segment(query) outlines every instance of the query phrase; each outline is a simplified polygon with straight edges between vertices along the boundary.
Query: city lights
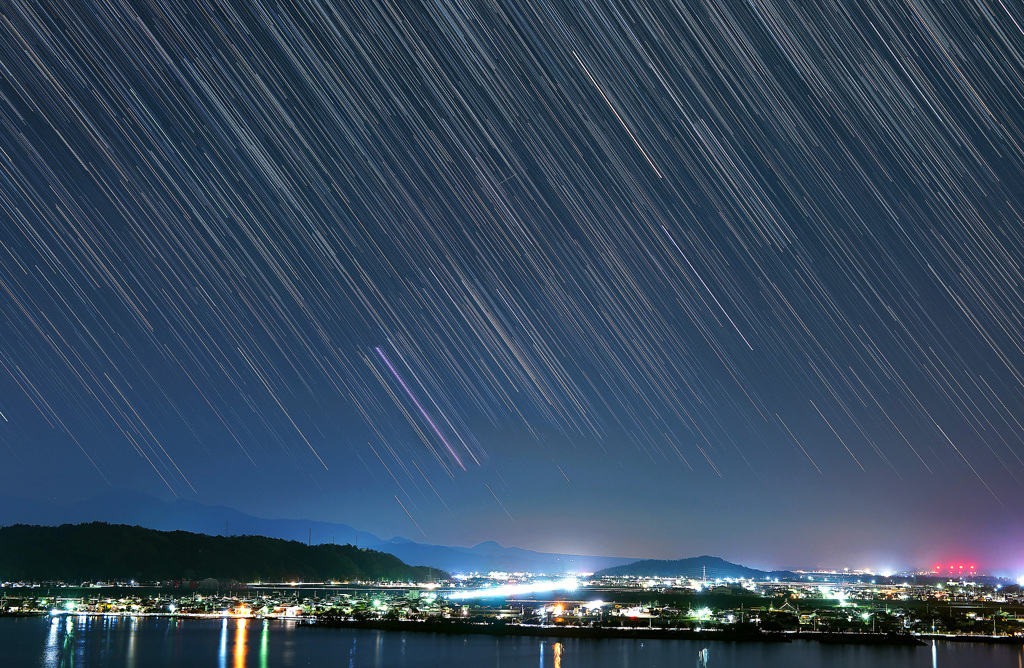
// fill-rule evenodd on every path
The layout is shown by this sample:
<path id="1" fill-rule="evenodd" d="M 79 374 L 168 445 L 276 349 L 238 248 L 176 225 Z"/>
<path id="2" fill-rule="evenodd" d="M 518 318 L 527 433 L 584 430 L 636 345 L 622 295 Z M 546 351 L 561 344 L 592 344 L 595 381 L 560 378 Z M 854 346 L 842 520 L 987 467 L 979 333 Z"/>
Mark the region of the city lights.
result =
<path id="1" fill-rule="evenodd" d="M 458 592 L 449 593 L 448 599 L 458 600 L 470 598 L 487 598 L 504 597 L 537 592 L 554 591 L 574 591 L 580 586 L 576 577 L 555 581 L 543 581 L 526 584 L 508 585 L 502 585 Z"/>

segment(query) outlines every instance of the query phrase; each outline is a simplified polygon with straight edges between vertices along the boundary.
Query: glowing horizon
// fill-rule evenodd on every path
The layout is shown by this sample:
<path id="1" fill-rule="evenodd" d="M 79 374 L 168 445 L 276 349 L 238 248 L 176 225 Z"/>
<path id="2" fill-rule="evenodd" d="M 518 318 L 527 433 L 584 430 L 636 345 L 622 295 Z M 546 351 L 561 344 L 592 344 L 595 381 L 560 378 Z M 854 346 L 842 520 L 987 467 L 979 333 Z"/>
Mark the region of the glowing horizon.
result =
<path id="1" fill-rule="evenodd" d="M 561 590 L 570 591 L 577 589 L 579 585 L 577 578 L 573 577 L 557 581 L 544 581 L 526 584 L 512 585 L 501 585 L 494 587 L 488 587 L 461 592 L 454 592 L 448 595 L 448 599 L 485 598 L 513 596 L 519 594 Z"/>

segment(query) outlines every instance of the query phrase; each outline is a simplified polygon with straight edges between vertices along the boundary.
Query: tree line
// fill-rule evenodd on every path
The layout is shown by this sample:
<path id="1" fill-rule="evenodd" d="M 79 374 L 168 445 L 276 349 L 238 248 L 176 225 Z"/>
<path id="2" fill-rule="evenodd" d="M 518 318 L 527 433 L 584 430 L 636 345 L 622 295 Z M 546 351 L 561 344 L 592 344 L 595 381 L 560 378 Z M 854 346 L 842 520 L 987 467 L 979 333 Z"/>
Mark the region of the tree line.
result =
<path id="1" fill-rule="evenodd" d="M 247 582 L 314 582 L 364 580 L 425 581 L 447 575 L 436 569 L 409 566 L 391 554 L 345 545 L 324 544 L 309 546 L 299 542 L 259 536 L 213 536 L 182 531 L 160 531 L 133 526 L 94 522 L 86 524 L 51 526 L 12 525 L 0 529 L 0 581 L 140 581 L 195 580 L 209 578 Z"/>

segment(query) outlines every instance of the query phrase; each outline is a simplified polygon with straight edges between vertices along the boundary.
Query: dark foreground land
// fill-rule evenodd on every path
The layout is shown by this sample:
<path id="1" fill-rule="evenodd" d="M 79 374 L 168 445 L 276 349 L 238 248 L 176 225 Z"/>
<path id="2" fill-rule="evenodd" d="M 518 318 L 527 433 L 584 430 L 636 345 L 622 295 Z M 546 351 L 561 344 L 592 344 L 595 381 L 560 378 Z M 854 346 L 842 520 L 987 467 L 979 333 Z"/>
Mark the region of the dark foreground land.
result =
<path id="1" fill-rule="evenodd" d="M 449 575 L 436 569 L 408 565 L 390 554 L 348 545 L 312 545 L 261 536 L 212 536 L 181 531 L 159 531 L 139 527 L 95 522 L 76 525 L 67 524 L 56 527 L 17 525 L 0 528 L 0 572 L 9 581 L 39 582 L 46 581 L 85 582 L 130 580 L 139 581 L 187 581 L 211 578 L 244 582 L 282 582 L 373 581 L 378 580 L 425 582 Z"/>

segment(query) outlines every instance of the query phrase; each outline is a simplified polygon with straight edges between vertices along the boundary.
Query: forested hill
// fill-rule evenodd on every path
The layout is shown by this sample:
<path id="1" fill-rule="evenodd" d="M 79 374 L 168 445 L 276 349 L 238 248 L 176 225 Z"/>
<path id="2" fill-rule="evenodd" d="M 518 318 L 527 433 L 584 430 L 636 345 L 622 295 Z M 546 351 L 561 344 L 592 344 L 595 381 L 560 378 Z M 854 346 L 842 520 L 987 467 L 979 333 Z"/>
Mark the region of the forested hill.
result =
<path id="1" fill-rule="evenodd" d="M 707 578 L 711 579 L 740 578 L 768 579 L 776 577 L 794 579 L 795 575 L 788 571 L 763 571 L 732 563 L 718 557 L 705 556 L 675 560 L 643 560 L 598 571 L 595 576 L 620 576 L 625 575 L 663 577 Z"/>
<path id="2" fill-rule="evenodd" d="M 16 525 L 0 528 L 0 581 L 31 581 L 62 580 L 66 582 L 124 580 L 196 580 L 210 578 L 272 582 L 297 581 L 314 582 L 356 580 L 427 581 L 445 575 L 436 569 L 409 566 L 391 554 L 344 545 L 327 544 L 308 546 L 300 542 L 257 536 L 213 536 L 180 531 L 160 531 L 131 526 L 95 522 L 86 524 L 51 526 Z"/>

